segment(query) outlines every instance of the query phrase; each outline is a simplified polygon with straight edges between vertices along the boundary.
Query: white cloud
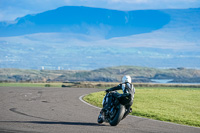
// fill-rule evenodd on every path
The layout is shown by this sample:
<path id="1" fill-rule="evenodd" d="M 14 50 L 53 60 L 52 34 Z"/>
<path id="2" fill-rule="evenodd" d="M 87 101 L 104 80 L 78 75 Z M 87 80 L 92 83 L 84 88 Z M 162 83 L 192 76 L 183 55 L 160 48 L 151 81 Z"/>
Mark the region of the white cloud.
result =
<path id="1" fill-rule="evenodd" d="M 32 14 L 47 11 L 45 10 L 49 10 L 57 8 L 66 4 L 65 1 L 61 0 L 60 1 L 52 0 L 34 0 L 0 0 L 0 21 L 12 21 L 16 19 L 18 17 L 22 17 L 28 14 Z"/>

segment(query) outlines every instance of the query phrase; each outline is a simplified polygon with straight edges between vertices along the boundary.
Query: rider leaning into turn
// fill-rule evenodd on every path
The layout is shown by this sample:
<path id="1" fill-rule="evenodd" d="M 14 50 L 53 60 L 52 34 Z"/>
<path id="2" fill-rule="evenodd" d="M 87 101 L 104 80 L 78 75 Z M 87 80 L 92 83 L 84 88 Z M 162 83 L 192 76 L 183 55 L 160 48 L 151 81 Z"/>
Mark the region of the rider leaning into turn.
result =
<path id="1" fill-rule="evenodd" d="M 108 100 L 108 104 L 104 107 L 103 107 L 102 111 L 105 112 L 107 111 L 105 110 L 109 110 L 110 105 L 112 101 L 112 96 L 116 97 L 120 96 L 121 99 L 125 104 L 126 102 L 125 106 L 127 110 L 128 110 L 126 115 L 132 111 L 131 105 L 133 104 L 134 96 L 135 92 L 135 88 L 134 87 L 132 83 L 131 85 L 131 77 L 129 75 L 125 75 L 122 79 L 122 84 L 121 82 L 118 86 L 105 90 L 107 93 L 111 91 L 120 90 L 122 89 L 123 93 L 124 94 L 114 93 L 110 93 L 111 95 Z"/>

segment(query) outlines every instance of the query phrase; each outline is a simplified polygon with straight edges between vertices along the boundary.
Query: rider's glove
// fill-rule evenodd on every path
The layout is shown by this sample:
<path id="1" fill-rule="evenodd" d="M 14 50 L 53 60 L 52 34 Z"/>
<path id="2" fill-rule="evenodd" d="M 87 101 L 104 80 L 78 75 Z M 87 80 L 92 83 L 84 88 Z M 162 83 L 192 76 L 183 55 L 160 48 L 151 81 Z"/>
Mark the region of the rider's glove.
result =
<path id="1" fill-rule="evenodd" d="M 105 90 L 106 93 L 110 92 L 109 91 L 109 89 Z"/>

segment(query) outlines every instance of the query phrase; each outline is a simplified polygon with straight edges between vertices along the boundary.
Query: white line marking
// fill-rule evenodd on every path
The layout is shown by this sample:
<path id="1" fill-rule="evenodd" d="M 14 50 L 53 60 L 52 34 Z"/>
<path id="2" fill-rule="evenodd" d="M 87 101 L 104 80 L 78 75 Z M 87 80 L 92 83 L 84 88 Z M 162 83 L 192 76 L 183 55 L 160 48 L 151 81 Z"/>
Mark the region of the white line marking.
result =
<path id="1" fill-rule="evenodd" d="M 196 128 L 200 129 L 199 127 L 195 127 L 191 126 L 178 124 L 164 121 L 157 120 L 146 118 L 136 116 L 130 115 L 127 116 L 132 117 L 143 119 L 144 119 L 152 121 L 161 122 L 170 124 L 175 125 L 188 127 L 192 128 Z M 85 94 L 81 96 L 80 95 L 79 100 L 88 105 L 95 108 L 100 109 L 102 109 L 98 107 L 90 104 L 83 100 L 83 97 L 89 94 Z"/>
<path id="2" fill-rule="evenodd" d="M 90 104 L 83 100 L 83 97 L 88 94 L 85 94 L 81 96 L 80 95 L 79 100 L 88 105 L 95 108 L 100 109 L 102 109 L 98 107 Z"/>

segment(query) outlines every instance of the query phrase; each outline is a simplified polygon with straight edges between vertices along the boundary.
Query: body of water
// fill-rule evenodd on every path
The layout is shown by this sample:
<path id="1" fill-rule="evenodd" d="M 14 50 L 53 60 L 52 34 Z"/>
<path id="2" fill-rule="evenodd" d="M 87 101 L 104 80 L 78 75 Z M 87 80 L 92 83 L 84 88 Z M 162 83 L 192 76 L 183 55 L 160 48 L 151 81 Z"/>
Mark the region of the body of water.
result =
<path id="1" fill-rule="evenodd" d="M 151 79 L 152 82 L 159 83 L 168 83 L 174 80 L 172 79 Z"/>
<path id="2" fill-rule="evenodd" d="M 152 82 L 157 83 L 162 83 L 160 84 L 164 83 L 162 84 L 168 83 L 173 84 L 171 81 L 173 81 L 173 79 L 151 79 Z M 200 83 L 180 83 L 176 82 L 178 83 L 174 82 L 174 84 L 196 84 L 200 84 Z"/>

